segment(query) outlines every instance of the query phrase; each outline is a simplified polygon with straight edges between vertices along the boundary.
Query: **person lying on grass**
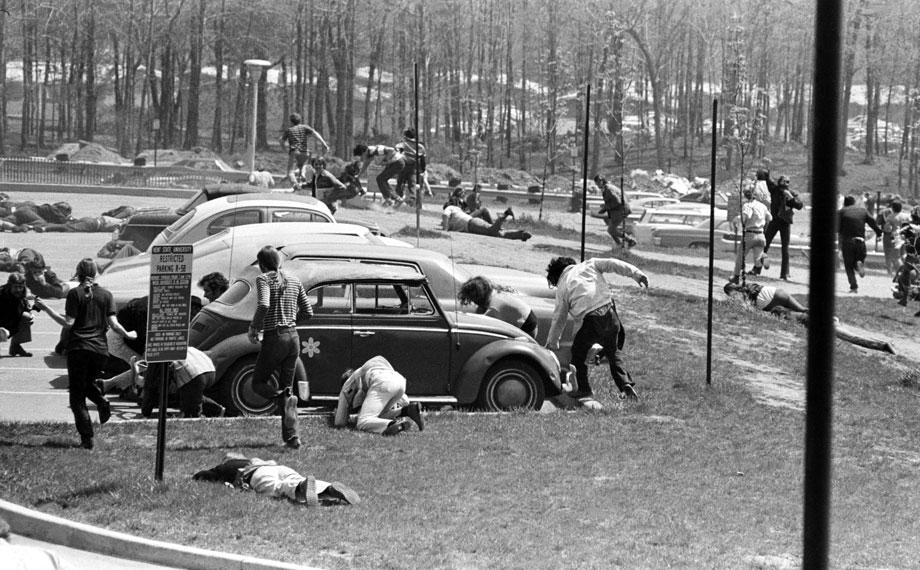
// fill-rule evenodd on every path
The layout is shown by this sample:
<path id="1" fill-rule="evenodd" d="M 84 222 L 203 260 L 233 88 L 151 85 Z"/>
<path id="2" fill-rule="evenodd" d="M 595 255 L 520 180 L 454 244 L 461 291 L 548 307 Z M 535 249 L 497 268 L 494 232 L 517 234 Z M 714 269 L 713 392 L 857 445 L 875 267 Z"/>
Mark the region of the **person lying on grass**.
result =
<path id="1" fill-rule="evenodd" d="M 284 465 L 280 465 L 272 460 L 264 460 L 257 458 L 248 458 L 241 454 L 230 452 L 225 456 L 224 461 L 209 469 L 199 471 L 193 475 L 193 480 L 200 481 L 222 482 L 230 486 L 244 490 L 251 490 L 277 498 L 286 498 L 293 502 L 307 506 L 360 504 L 359 494 L 349 487 L 339 482 L 329 482 L 318 480 L 312 475 L 302 475 L 292 468 Z"/>

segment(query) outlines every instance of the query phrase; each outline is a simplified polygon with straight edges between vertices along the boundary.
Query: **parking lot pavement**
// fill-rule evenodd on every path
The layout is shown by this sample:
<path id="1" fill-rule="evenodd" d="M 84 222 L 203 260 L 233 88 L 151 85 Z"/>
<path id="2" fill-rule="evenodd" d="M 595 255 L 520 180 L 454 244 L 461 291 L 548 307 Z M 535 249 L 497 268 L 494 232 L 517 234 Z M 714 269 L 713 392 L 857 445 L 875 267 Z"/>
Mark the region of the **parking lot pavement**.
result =
<path id="1" fill-rule="evenodd" d="M 16 545 L 40 548 L 55 553 L 67 568 L 80 569 L 92 568 L 94 570 L 171 570 L 175 567 L 150 564 L 122 558 L 116 558 L 57 544 L 41 541 L 17 535 L 12 535 L 10 543 Z"/>

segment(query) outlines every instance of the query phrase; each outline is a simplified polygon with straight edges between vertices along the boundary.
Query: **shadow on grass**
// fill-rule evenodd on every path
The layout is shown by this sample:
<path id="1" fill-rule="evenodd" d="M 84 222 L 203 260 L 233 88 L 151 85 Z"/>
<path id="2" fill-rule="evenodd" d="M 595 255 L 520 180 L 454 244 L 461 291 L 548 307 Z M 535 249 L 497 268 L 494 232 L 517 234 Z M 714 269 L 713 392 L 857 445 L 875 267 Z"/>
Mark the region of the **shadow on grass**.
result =
<path id="1" fill-rule="evenodd" d="M 35 501 L 34 506 L 39 507 L 54 504 L 65 509 L 71 507 L 73 502 L 80 499 L 90 498 L 99 495 L 108 495 L 124 488 L 124 484 L 111 482 L 102 483 L 81 488 L 61 496 L 40 498 Z"/>

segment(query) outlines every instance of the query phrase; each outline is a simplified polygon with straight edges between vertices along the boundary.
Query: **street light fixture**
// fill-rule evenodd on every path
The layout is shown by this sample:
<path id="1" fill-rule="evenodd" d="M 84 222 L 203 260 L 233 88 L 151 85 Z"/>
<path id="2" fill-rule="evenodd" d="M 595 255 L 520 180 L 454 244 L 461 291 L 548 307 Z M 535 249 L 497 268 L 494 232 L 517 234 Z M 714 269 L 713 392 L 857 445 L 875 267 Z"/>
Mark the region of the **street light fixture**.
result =
<path id="1" fill-rule="evenodd" d="M 271 62 L 259 59 L 249 59 L 244 61 L 252 78 L 252 82 L 253 94 L 251 140 L 249 158 L 249 162 L 250 172 L 255 171 L 255 155 L 257 122 L 258 100 L 258 86 L 263 68 L 271 67 Z"/>

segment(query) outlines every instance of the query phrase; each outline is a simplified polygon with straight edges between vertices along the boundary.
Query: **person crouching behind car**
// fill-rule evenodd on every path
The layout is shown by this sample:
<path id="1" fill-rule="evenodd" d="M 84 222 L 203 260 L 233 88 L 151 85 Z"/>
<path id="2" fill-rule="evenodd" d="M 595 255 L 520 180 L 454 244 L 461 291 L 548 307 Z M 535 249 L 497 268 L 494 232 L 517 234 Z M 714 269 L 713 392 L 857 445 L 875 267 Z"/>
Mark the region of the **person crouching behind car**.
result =
<path id="1" fill-rule="evenodd" d="M 416 424 L 421 432 L 424 428 L 424 422 L 419 404 L 409 402 L 405 395 L 406 387 L 406 380 L 404 376 L 393 369 L 392 365 L 382 356 L 374 356 L 356 370 L 348 370 L 343 375 L 344 383 L 340 392 L 334 422 L 335 427 L 345 427 L 351 423 L 359 430 L 388 436 L 397 434 L 410 428 L 410 420 Z M 355 409 L 360 409 L 356 415 L 350 412 Z"/>
<path id="2" fill-rule="evenodd" d="M 313 309 L 302 284 L 298 278 L 281 270 L 281 255 L 273 246 L 265 246 L 256 254 L 261 273 L 256 279 L 258 304 L 247 334 L 250 342 L 261 345 L 253 374 L 253 389 L 265 398 L 276 399 L 282 412 L 282 438 L 286 446 L 295 449 L 300 447 L 297 423 L 297 397 L 293 395 L 291 388 L 295 374 L 296 364 L 300 354 L 300 344 L 296 326 L 298 314 L 309 318 L 313 316 Z M 273 386 L 272 375 L 278 373 L 277 387 Z"/>
<path id="3" fill-rule="evenodd" d="M 496 318 L 519 328 L 532 337 L 536 339 L 538 321 L 531 307 L 518 297 L 498 290 L 486 277 L 476 276 L 466 281 L 461 287 L 458 294 L 458 299 L 462 305 L 476 304 L 477 308 L 476 313 Z"/>

